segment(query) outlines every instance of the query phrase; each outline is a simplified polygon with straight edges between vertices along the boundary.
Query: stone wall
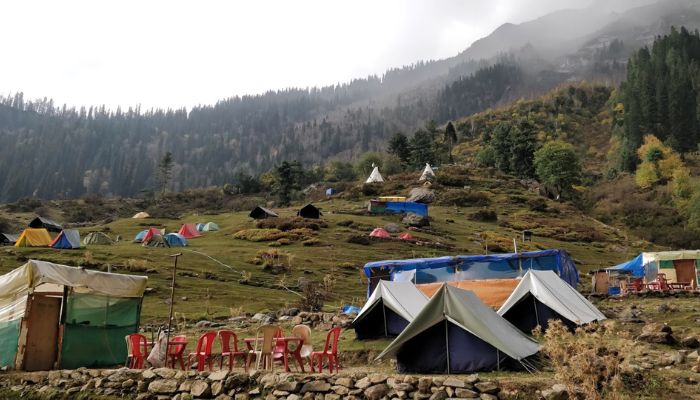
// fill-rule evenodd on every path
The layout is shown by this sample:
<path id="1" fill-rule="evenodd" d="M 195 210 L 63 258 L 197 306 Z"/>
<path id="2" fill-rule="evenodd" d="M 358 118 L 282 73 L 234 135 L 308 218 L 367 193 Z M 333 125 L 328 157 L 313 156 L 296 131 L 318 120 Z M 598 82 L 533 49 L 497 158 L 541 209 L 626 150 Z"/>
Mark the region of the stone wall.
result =
<path id="1" fill-rule="evenodd" d="M 509 394 L 501 390 L 498 381 L 481 381 L 478 375 L 465 375 L 445 377 L 420 377 L 416 376 L 354 373 L 350 374 L 342 373 L 336 375 L 318 374 L 309 375 L 260 372 L 250 374 L 221 371 L 208 372 L 182 371 L 164 368 L 141 370 L 123 369 L 109 370 L 82 369 L 26 373 L 0 373 L 0 388 L 14 392 L 20 397 L 24 393 L 41 393 L 43 398 L 50 399 L 72 398 L 77 392 L 87 392 L 102 395 L 138 399 L 175 399 L 179 400 L 192 399 L 242 400 L 253 399 L 275 400 L 279 399 L 296 400 L 304 399 L 325 400 L 356 399 L 403 399 L 440 400 L 448 398 L 492 400 L 510 398 Z"/>

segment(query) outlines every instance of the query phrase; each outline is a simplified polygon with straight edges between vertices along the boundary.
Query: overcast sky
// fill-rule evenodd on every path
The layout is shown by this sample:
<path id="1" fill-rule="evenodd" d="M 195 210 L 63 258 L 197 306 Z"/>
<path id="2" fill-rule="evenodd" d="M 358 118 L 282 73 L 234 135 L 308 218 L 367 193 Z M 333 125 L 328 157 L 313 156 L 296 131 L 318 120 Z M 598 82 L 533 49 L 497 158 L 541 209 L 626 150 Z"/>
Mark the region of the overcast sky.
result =
<path id="1" fill-rule="evenodd" d="M 421 60 L 449 57 L 465 49 L 473 41 L 486 35 L 505 22 L 520 23 L 557 9 L 585 7 L 591 0 L 288 0 L 176 1 L 172 0 L 104 1 L 40 1 L 23 0 L 0 2 L 0 23 L 4 32 L 0 44 L 0 93 L 23 91 L 27 97 L 52 97 L 59 103 L 77 105 L 106 104 L 111 107 L 141 104 L 145 107 L 174 107 L 213 103 L 217 100 L 234 95 L 253 94 L 272 89 L 327 85 L 382 72 L 387 69 Z"/>

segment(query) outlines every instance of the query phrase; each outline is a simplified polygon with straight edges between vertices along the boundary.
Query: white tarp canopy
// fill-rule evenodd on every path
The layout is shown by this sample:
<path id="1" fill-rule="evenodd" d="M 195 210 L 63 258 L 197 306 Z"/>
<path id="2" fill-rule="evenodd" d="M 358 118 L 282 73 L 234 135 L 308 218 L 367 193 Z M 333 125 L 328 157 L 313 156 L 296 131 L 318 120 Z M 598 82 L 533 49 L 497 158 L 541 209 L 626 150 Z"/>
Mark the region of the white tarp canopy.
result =
<path id="1" fill-rule="evenodd" d="M 653 261 L 683 260 L 688 259 L 700 259 L 700 250 L 682 250 L 678 251 L 652 252 L 643 252 L 643 264 L 645 265 Z"/>
<path id="2" fill-rule="evenodd" d="M 98 294 L 117 297 L 142 297 L 147 283 L 147 277 L 141 276 L 108 273 L 67 266 L 43 261 L 30 260 L 22 266 L 0 277 L 0 322 L 14 319 L 19 317 L 18 313 L 23 312 L 26 305 L 27 295 L 41 285 L 47 284 L 71 287 L 77 292 Z"/>
<path id="3" fill-rule="evenodd" d="M 428 302 L 428 298 L 411 282 L 397 282 L 381 280 L 353 322 L 357 321 L 363 318 L 378 302 L 382 301 L 385 306 L 390 309 L 409 322 L 414 319 Z"/>
<path id="4" fill-rule="evenodd" d="M 479 300 L 475 293 L 444 284 L 428 302 L 419 314 L 404 330 L 377 358 L 395 355 L 404 344 L 424 331 L 445 320 L 456 325 L 499 350 L 515 360 L 521 361 L 537 353 L 540 347 L 538 343 L 523 333 Z"/>
<path id="5" fill-rule="evenodd" d="M 435 174 L 429 163 L 426 163 L 426 165 L 419 179 L 419 181 L 424 181 L 435 177 Z"/>
<path id="6" fill-rule="evenodd" d="M 370 175 L 366 181 L 366 183 L 383 182 L 385 181 L 379 171 L 378 167 L 375 166 L 372 171 Z"/>
<path id="7" fill-rule="evenodd" d="M 530 295 L 534 296 L 537 300 L 568 320 L 578 325 L 582 325 L 595 321 L 607 319 L 601 312 L 574 288 L 564 281 L 552 271 L 539 271 L 531 269 L 527 272 L 513 292 L 497 312 L 502 316 L 514 306 L 524 300 Z"/>

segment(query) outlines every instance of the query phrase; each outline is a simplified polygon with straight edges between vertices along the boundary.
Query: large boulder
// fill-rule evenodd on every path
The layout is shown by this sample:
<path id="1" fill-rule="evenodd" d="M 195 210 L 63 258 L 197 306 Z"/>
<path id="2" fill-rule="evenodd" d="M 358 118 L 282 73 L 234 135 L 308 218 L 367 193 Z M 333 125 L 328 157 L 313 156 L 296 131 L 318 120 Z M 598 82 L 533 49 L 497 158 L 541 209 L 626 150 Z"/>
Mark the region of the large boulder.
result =
<path id="1" fill-rule="evenodd" d="M 672 344 L 676 343 L 676 339 L 672 335 L 672 330 L 670 326 L 656 323 L 651 323 L 643 327 L 641 335 L 638 338 L 638 340 L 643 341 L 650 343 L 661 344 Z"/>
<path id="2" fill-rule="evenodd" d="M 435 195 L 434 191 L 427 188 L 420 187 L 418 188 L 412 188 L 406 201 L 428 204 L 436 200 L 435 199 Z"/>
<path id="3" fill-rule="evenodd" d="M 429 218 L 413 213 L 409 213 L 402 219 L 402 223 L 408 226 L 415 227 L 422 227 L 429 226 L 430 224 Z"/>

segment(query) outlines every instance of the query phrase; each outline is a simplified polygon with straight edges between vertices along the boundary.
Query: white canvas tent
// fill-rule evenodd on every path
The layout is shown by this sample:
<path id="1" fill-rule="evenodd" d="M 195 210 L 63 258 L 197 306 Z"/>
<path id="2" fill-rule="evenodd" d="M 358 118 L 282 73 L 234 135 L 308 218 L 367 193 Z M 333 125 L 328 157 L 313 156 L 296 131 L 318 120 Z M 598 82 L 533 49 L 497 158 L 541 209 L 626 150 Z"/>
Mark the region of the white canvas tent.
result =
<path id="1" fill-rule="evenodd" d="M 528 270 L 516 288 L 499 310 L 498 314 L 526 333 L 531 332 L 537 325 L 546 329 L 548 319 L 559 319 L 571 328 L 592 322 L 607 319 L 602 313 L 574 288 L 565 282 L 552 271 L 546 271 Z"/>
<path id="2" fill-rule="evenodd" d="M 126 356 L 126 345 L 123 337 L 138 330 L 142 298 L 148 277 L 101 272 L 40 261 L 31 260 L 22 266 L 0 277 L 0 367 L 24 370 L 47 370 L 56 367 L 70 369 L 81 367 L 113 366 L 123 363 Z"/>
<path id="3" fill-rule="evenodd" d="M 390 337 L 397 336 L 417 316 L 429 300 L 412 282 L 397 282 L 381 280 L 357 316 L 353 321 L 352 326 L 355 330 L 358 339 L 365 339 L 381 337 Z"/>
<path id="4" fill-rule="evenodd" d="M 149 218 L 150 216 L 148 213 L 144 212 L 140 212 L 136 214 L 131 218 L 136 219 L 142 219 Z"/>
<path id="5" fill-rule="evenodd" d="M 385 182 L 382 176 L 379 171 L 378 167 L 375 166 L 372 171 L 365 183 Z"/>
<path id="6" fill-rule="evenodd" d="M 426 163 L 426 165 L 419 179 L 419 181 L 424 181 L 429 180 L 435 177 L 435 174 L 429 163 Z"/>
<path id="7" fill-rule="evenodd" d="M 523 367 L 530 370 L 531 366 L 527 359 L 537 353 L 540 347 L 538 343 L 520 331 L 479 300 L 475 293 L 444 284 L 406 328 L 377 358 L 396 356 L 398 370 L 403 373 L 461 373 Z"/>

